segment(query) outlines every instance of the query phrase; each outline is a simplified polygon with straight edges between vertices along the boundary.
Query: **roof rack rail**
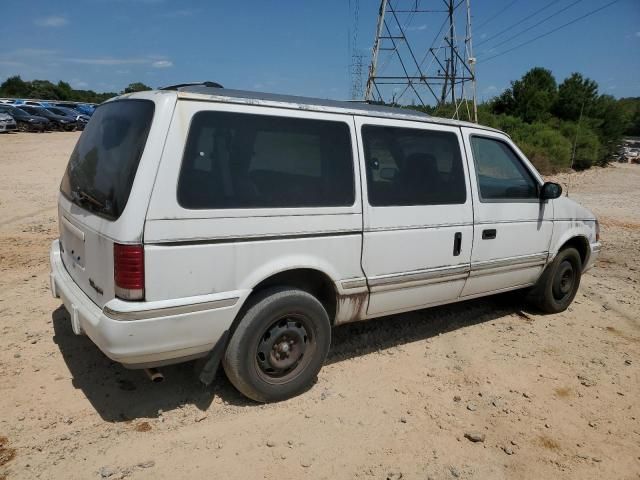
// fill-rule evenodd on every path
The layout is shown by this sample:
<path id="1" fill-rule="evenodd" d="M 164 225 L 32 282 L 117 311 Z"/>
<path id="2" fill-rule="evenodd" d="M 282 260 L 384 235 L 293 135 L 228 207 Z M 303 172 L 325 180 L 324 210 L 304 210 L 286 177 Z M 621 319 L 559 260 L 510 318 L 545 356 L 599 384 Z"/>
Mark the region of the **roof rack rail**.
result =
<path id="1" fill-rule="evenodd" d="M 159 88 L 159 90 L 179 90 L 180 88 L 194 86 L 201 86 L 213 88 L 225 88 L 217 82 L 205 81 L 203 82 L 194 82 L 171 85 Z"/>

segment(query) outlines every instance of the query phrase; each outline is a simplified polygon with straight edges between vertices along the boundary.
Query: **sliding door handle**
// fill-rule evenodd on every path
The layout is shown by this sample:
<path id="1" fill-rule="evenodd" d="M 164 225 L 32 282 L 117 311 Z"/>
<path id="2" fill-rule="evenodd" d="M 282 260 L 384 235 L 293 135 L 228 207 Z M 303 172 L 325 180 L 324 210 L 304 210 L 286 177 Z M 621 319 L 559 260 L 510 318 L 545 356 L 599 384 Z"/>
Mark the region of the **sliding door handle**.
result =
<path id="1" fill-rule="evenodd" d="M 482 238 L 483 240 L 490 239 L 495 239 L 497 235 L 496 229 L 487 229 L 482 231 Z"/>
<path id="2" fill-rule="evenodd" d="M 462 237 L 462 233 L 460 232 L 456 232 L 454 236 L 454 240 L 453 255 L 455 256 L 459 256 L 461 252 Z"/>

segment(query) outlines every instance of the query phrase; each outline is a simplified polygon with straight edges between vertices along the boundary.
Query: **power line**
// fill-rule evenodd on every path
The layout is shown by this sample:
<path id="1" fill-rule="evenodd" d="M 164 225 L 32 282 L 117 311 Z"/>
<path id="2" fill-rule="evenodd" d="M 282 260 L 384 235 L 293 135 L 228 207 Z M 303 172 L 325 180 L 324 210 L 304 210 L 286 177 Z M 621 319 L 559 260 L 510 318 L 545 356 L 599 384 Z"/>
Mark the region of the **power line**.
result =
<path id="1" fill-rule="evenodd" d="M 540 13 L 548 8 L 553 5 L 557 3 L 557 0 L 552 0 L 548 4 L 537 10 L 531 14 L 512 25 L 489 37 L 484 39 L 475 46 L 477 47 L 503 34 L 519 25 Z"/>
<path id="2" fill-rule="evenodd" d="M 481 29 L 482 27 L 493 20 L 497 17 L 504 13 L 505 11 L 518 1 L 519 0 L 514 0 L 511 2 L 505 7 L 489 18 L 480 24 L 477 28 Z"/>
<path id="3" fill-rule="evenodd" d="M 533 25 L 500 42 L 492 47 L 490 48 L 495 48 L 509 42 L 514 39 L 520 36 L 538 26 L 542 24 L 561 13 L 567 10 L 578 3 L 584 0 L 575 0 L 574 2 L 544 18 Z"/>
<path id="4" fill-rule="evenodd" d="M 552 34 L 563 28 L 575 23 L 596 13 L 620 1 L 621 0 L 613 0 L 605 5 L 589 12 L 573 20 L 551 30 L 543 34 L 537 36 L 527 41 L 513 47 L 503 52 L 484 59 L 480 59 L 481 61 L 486 62 L 490 60 L 503 55 L 517 49 L 522 47 L 542 38 Z"/>

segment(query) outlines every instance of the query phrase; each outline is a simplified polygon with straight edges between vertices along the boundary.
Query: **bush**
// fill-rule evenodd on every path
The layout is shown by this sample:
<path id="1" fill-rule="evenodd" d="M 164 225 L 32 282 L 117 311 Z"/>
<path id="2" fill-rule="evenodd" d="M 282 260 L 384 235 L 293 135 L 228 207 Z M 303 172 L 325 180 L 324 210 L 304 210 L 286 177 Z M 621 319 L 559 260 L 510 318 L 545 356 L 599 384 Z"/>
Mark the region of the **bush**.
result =
<path id="1" fill-rule="evenodd" d="M 534 123 L 525 127 L 519 134 L 515 140 L 533 149 L 533 158 L 529 159 L 538 167 L 536 161 L 540 164 L 539 167 L 543 173 L 553 173 L 563 169 L 569 168 L 571 163 L 571 142 L 557 130 L 546 124 L 538 123 Z"/>

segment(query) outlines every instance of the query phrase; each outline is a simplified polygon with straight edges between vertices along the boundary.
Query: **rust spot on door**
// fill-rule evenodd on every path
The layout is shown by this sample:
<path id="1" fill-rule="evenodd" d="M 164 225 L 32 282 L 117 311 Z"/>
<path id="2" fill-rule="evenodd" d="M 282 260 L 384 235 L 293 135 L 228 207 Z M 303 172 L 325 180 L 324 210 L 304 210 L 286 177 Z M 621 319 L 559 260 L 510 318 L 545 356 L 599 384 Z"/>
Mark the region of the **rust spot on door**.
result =
<path id="1" fill-rule="evenodd" d="M 368 304 L 368 292 L 364 292 L 347 295 L 338 295 L 337 309 L 334 323 L 337 325 L 362 320 L 365 318 Z"/>

